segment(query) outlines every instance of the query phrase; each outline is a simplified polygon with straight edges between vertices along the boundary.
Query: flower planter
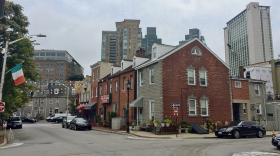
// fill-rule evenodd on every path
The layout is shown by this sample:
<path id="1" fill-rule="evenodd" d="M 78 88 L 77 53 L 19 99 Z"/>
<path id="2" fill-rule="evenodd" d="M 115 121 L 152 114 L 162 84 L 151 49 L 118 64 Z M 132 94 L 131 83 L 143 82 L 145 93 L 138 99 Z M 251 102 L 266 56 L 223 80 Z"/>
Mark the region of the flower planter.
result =
<path id="1" fill-rule="evenodd" d="M 165 123 L 161 123 L 161 127 L 165 127 Z"/>
<path id="2" fill-rule="evenodd" d="M 182 128 L 186 128 L 187 126 L 187 124 L 182 124 L 182 126 L 181 124 Z"/>
<path id="3" fill-rule="evenodd" d="M 159 123 L 154 123 L 155 128 L 158 124 Z"/>
<path id="4" fill-rule="evenodd" d="M 166 127 L 169 127 L 170 125 L 170 123 L 166 123 Z"/>
<path id="5" fill-rule="evenodd" d="M 147 123 L 148 126 L 153 126 L 155 124 L 151 123 Z"/>

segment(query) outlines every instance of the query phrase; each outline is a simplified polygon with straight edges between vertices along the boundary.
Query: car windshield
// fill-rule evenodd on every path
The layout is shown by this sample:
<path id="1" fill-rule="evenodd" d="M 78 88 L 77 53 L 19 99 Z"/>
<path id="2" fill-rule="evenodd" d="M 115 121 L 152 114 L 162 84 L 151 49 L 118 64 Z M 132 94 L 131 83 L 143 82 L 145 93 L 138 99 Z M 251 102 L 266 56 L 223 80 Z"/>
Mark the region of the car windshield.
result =
<path id="1" fill-rule="evenodd" d="M 53 114 L 49 117 L 54 117 L 56 115 L 54 114 Z"/>
<path id="2" fill-rule="evenodd" d="M 20 121 L 20 118 L 18 117 L 11 117 L 10 120 L 13 121 Z"/>
<path id="3" fill-rule="evenodd" d="M 242 123 L 242 121 L 233 121 L 231 122 L 230 122 L 226 125 L 229 126 L 240 126 Z"/>
<path id="4" fill-rule="evenodd" d="M 88 123 L 88 120 L 81 118 L 77 118 L 76 121 L 79 122 L 83 122 Z"/>
<path id="5" fill-rule="evenodd" d="M 67 120 L 71 120 L 75 118 L 74 116 L 69 116 L 68 115 Z"/>

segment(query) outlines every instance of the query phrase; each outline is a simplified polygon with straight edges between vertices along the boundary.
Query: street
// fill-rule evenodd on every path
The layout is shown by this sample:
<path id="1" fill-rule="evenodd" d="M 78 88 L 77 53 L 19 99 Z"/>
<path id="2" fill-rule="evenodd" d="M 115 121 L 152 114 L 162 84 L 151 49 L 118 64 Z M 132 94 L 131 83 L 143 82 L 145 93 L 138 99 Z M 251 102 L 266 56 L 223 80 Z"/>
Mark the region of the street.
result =
<path id="1" fill-rule="evenodd" d="M 135 139 L 126 135 L 123 135 L 107 133 L 91 130 L 92 131 L 77 131 L 61 128 L 61 124 L 49 123 L 36 123 L 34 124 L 24 124 L 22 129 L 14 129 L 15 139 L 14 143 L 23 143 L 21 146 L 0 149 L 1 156 L 59 156 L 78 155 L 82 156 L 93 155 L 97 156 L 102 155 L 162 155 L 179 155 L 198 156 L 202 155 L 213 156 L 229 156 L 238 152 L 249 152 L 254 151 L 279 153 L 278 149 L 271 145 L 271 137 L 260 138 L 252 138 L 232 139 L 228 138 L 218 139 L 196 139 L 174 140 L 144 139 Z"/>

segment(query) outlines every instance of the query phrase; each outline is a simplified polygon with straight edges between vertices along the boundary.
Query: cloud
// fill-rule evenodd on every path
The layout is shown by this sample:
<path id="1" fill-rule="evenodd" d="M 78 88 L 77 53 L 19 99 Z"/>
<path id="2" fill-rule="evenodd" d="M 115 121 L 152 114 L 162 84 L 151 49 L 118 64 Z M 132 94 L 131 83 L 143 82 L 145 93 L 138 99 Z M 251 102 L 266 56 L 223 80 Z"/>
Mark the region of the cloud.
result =
<path id="1" fill-rule="evenodd" d="M 104 0 L 100 1 L 82 0 L 39 0 L 14 0 L 14 2 L 21 4 L 24 8 L 24 14 L 29 17 L 30 24 L 29 31 L 31 34 L 38 33 L 46 34 L 48 38 L 41 38 L 35 39 L 42 45 L 34 47 L 37 49 L 46 49 L 67 50 L 85 69 L 85 75 L 90 75 L 90 65 L 95 63 L 101 59 L 101 44 L 102 30 L 115 30 L 115 22 L 119 22 L 125 19 L 137 19 L 141 20 L 140 26 L 142 29 L 143 37 L 146 33 L 146 27 L 157 27 L 157 37 L 162 38 L 163 44 L 176 45 L 181 41 L 191 28 L 196 28 L 200 29 L 203 36 L 205 36 L 206 43 L 220 58 L 225 59 L 224 44 L 224 34 L 223 29 L 228 21 L 245 9 L 250 0 L 230 0 L 226 1 L 216 0 L 147 0 Z M 280 2 L 276 1 L 259 0 L 260 5 L 271 6 L 272 31 L 273 35 L 275 58 L 279 55 L 280 47 L 279 40 L 280 42 L 279 16 L 280 12 L 277 8 Z"/>

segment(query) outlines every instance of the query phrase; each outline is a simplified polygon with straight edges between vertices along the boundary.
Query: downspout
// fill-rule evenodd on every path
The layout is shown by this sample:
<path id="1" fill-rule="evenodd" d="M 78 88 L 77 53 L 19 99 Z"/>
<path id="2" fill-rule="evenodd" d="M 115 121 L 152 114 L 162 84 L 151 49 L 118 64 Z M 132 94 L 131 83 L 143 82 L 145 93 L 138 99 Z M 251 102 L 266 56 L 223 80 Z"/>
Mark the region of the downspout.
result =
<path id="1" fill-rule="evenodd" d="M 231 78 L 229 75 L 229 81 L 230 93 L 229 91 L 230 95 L 230 100 L 231 114 L 231 120 L 233 121 L 234 120 L 233 117 L 233 109 L 232 104 L 233 106 L 232 95 L 232 88 L 231 84 L 232 86 Z"/>
<path id="2" fill-rule="evenodd" d="M 263 83 L 263 97 L 264 95 L 263 99 L 265 111 L 265 123 L 266 125 L 265 126 L 267 127 L 267 113 L 265 99 L 265 95 L 266 95 L 264 91 L 265 85 L 265 83 Z"/>

